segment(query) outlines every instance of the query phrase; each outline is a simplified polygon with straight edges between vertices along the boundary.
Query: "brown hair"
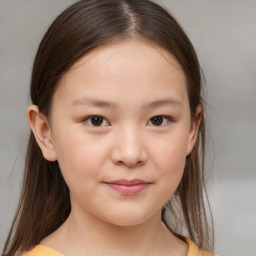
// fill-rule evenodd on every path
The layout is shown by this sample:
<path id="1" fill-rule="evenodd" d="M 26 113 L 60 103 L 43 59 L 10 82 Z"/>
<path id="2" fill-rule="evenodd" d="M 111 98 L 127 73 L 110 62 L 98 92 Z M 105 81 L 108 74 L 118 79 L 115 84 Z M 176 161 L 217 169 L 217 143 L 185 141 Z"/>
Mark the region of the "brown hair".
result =
<path id="1" fill-rule="evenodd" d="M 194 49 L 188 38 L 174 18 L 164 9 L 158 5 L 148 0 L 83 0 L 72 5 L 59 15 L 49 28 L 41 42 L 34 63 L 30 91 L 32 103 L 37 105 L 41 113 L 48 116 L 51 108 L 51 101 L 60 79 L 71 66 L 83 56 L 97 47 L 117 40 L 134 39 L 143 39 L 154 43 L 166 50 L 175 57 L 181 66 L 187 78 L 187 88 L 190 106 L 191 115 L 193 119 L 197 107 L 201 106 L 203 111 L 203 104 L 201 96 L 201 76 L 199 63 Z M 12 256 L 18 251 L 22 252 L 29 249 L 37 244 L 45 237 L 57 229 L 67 218 L 71 210 L 69 194 L 69 190 L 62 176 L 57 162 L 50 162 L 44 159 L 40 149 L 32 132 L 28 144 L 22 192 L 16 214 L 3 250 L 3 255 Z M 179 236 L 174 226 L 167 225 L 165 208 L 169 208 L 171 214 L 178 220 L 181 212 L 189 237 L 193 240 L 202 248 L 212 250 L 213 246 L 213 239 L 211 226 L 207 218 L 204 202 L 205 182 L 203 169 L 205 145 L 205 127 L 203 117 L 199 129 L 199 136 L 192 152 L 187 158 L 183 177 L 175 194 L 165 207 L 162 213 L 162 219 L 173 233 Z"/>

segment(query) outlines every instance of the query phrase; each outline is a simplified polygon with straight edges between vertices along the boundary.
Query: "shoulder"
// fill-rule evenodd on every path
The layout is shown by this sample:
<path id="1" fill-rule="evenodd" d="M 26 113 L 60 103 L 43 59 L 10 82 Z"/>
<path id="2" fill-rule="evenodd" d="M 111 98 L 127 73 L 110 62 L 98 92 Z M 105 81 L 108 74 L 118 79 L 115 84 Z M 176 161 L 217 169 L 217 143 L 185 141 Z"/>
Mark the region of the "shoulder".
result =
<path id="1" fill-rule="evenodd" d="M 47 246 L 42 245 L 38 245 L 33 248 L 33 249 L 22 254 L 22 256 L 63 256 L 62 254 L 51 248 Z"/>
<path id="2" fill-rule="evenodd" d="M 203 250 L 199 249 L 197 245 L 194 242 L 187 238 L 184 238 L 187 243 L 188 243 L 189 247 L 188 253 L 187 256 L 219 256 L 216 254 L 214 254 L 205 250 Z"/>

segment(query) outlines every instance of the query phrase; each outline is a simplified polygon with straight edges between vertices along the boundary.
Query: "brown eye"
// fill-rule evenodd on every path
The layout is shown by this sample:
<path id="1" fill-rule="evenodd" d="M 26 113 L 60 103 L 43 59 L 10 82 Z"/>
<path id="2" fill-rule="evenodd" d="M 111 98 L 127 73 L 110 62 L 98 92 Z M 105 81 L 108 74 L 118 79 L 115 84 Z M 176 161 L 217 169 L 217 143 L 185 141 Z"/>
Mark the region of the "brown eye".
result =
<path id="1" fill-rule="evenodd" d="M 84 122 L 85 122 L 92 126 L 104 126 L 108 125 L 108 122 L 101 116 L 88 116 L 85 120 L 84 118 Z"/>
<path id="2" fill-rule="evenodd" d="M 150 121 L 153 126 L 162 126 L 162 125 L 167 123 L 168 121 L 172 121 L 172 118 L 168 116 L 155 116 L 151 118 Z"/>
<path id="3" fill-rule="evenodd" d="M 98 116 L 94 116 L 96 117 L 91 117 L 91 123 L 95 126 L 100 126 L 103 122 L 103 118 Z"/>

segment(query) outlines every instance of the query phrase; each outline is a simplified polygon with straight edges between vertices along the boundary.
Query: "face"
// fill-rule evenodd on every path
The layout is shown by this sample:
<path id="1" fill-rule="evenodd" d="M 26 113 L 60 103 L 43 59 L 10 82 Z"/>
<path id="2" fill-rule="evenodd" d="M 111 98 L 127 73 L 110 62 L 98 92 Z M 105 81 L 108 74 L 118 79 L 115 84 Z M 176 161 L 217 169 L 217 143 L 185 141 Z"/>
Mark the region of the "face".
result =
<path id="1" fill-rule="evenodd" d="M 54 157 L 58 160 L 61 171 L 70 190 L 72 210 L 95 217 L 106 222 L 123 226 L 136 225 L 148 220 L 160 212 L 162 207 L 175 191 L 182 177 L 186 157 L 191 151 L 195 141 L 198 125 L 191 121 L 185 76 L 177 61 L 171 55 L 154 45 L 138 41 L 128 41 L 128 42 L 113 44 L 96 49 L 81 59 L 63 76 L 55 93 L 53 99 L 50 117 L 50 133 Z"/>

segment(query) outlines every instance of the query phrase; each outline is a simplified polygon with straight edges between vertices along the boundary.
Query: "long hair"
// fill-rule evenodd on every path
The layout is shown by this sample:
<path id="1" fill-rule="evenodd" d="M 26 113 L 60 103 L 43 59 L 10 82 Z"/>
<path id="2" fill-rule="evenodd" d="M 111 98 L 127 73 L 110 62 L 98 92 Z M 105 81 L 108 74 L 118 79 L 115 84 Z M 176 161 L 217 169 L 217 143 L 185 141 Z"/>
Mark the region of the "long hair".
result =
<path id="1" fill-rule="evenodd" d="M 190 41 L 180 26 L 170 13 L 158 5 L 148 0 L 82 0 L 74 4 L 62 12 L 51 25 L 40 43 L 34 62 L 31 80 L 30 94 L 32 103 L 37 105 L 42 114 L 49 116 L 52 98 L 58 86 L 59 80 L 75 62 L 88 53 L 98 47 L 115 41 L 128 39 L 137 40 L 144 40 L 154 43 L 174 56 L 181 66 L 186 78 L 191 117 L 193 120 L 197 106 L 201 106 L 204 115 L 204 109 L 201 94 L 202 82 L 199 63 L 194 49 Z M 22 252 L 30 249 L 37 244 L 45 237 L 57 229 L 67 218 L 71 210 L 69 190 L 62 176 L 58 163 L 45 160 L 32 132 L 28 144 L 22 191 L 16 214 L 4 247 L 3 254 L 7 256 L 12 256 L 17 252 Z M 173 233 L 179 236 L 175 225 L 168 224 L 167 212 L 172 215 L 173 219 L 178 221 L 182 217 L 183 223 L 189 237 L 198 244 L 200 248 L 211 250 L 213 246 L 211 223 L 211 213 L 208 219 L 204 202 L 205 195 L 205 180 L 203 171 L 205 148 L 205 130 L 204 117 L 203 115 L 199 130 L 199 135 L 191 153 L 187 158 L 183 177 L 174 196 L 166 205 L 164 209 L 169 208 L 169 211 L 162 211 L 162 219 Z"/>

